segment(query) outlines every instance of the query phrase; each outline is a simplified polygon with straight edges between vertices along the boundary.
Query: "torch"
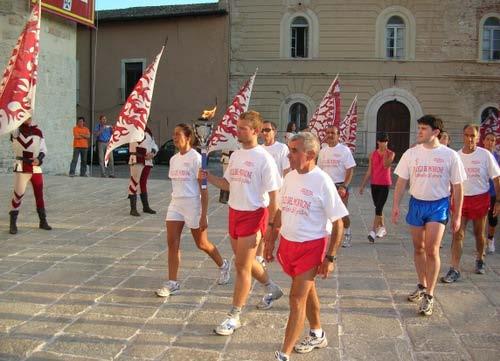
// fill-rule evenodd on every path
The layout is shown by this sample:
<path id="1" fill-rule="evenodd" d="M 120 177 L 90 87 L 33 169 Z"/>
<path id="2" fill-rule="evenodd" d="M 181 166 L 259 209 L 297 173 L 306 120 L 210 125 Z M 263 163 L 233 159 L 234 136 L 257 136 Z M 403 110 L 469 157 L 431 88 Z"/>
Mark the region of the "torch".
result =
<path id="1" fill-rule="evenodd" d="M 207 169 L 207 162 L 208 144 L 211 133 L 213 126 L 212 120 L 215 115 L 217 104 L 213 109 L 209 110 L 204 110 L 201 116 L 198 120 L 193 122 L 195 134 L 200 144 L 201 153 L 202 157 L 202 169 L 205 170 Z M 207 189 L 207 180 L 205 177 L 202 181 L 202 189 Z"/>

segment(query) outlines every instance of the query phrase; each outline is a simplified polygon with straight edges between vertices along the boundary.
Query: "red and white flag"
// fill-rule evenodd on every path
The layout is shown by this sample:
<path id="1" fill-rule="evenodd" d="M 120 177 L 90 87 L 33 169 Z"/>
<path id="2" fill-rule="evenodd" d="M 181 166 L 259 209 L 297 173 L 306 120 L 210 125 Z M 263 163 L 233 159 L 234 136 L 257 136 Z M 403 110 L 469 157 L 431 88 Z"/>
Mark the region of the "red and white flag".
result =
<path id="1" fill-rule="evenodd" d="M 488 116 L 482 123 L 480 127 L 480 145 L 482 145 L 486 134 L 491 132 L 495 134 L 496 138 L 496 153 L 500 152 L 500 122 L 499 115 L 495 110 L 491 110 Z"/>
<path id="2" fill-rule="evenodd" d="M 325 95 L 318 108 L 310 120 L 308 126 L 310 131 L 317 136 L 322 145 L 325 141 L 325 132 L 327 128 L 334 126 L 339 126 L 340 120 L 341 101 L 340 96 L 340 84 L 337 75 Z"/>
<path id="3" fill-rule="evenodd" d="M 356 136 L 358 119 L 357 108 L 357 95 L 353 101 L 343 121 L 339 124 L 340 142 L 349 147 L 352 153 L 354 154 L 356 146 Z"/>
<path id="4" fill-rule="evenodd" d="M 160 59 L 165 47 L 164 45 L 161 50 L 146 70 L 135 86 L 121 110 L 116 124 L 113 128 L 113 133 L 106 150 L 105 159 L 105 164 L 107 165 L 110 155 L 113 150 L 121 145 L 134 142 L 139 142 L 144 138 L 144 134 L 150 111 L 155 82 L 156 74 Z"/>
<path id="5" fill-rule="evenodd" d="M 0 135 L 9 133 L 18 128 L 23 122 L 32 117 L 35 106 L 35 98 L 38 70 L 38 63 L 41 9 L 41 5 L 39 1 L 33 8 L 31 15 L 25 27 L 20 35 L 4 73 L 0 86 Z"/>
<path id="6" fill-rule="evenodd" d="M 246 81 L 239 91 L 226 111 L 221 121 L 217 125 L 217 127 L 213 131 L 208 143 L 208 151 L 209 153 L 216 150 L 235 150 L 239 148 L 239 144 L 237 138 L 237 121 L 242 113 L 247 111 L 251 96 L 253 86 L 258 69 L 257 69 L 250 79 Z"/>

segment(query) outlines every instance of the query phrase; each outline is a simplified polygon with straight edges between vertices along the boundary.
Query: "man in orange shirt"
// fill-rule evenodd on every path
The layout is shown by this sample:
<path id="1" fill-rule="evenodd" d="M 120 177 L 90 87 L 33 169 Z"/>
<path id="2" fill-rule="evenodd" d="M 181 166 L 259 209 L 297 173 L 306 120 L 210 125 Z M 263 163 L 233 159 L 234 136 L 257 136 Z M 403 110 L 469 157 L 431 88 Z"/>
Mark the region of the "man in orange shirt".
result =
<path id="1" fill-rule="evenodd" d="M 90 138 L 90 133 L 89 129 L 85 125 L 85 121 L 84 117 L 78 117 L 77 124 L 73 129 L 73 134 L 74 138 L 73 143 L 73 156 L 70 167 L 69 176 L 74 178 L 75 174 L 75 169 L 80 156 L 80 176 L 86 177 L 88 144 L 89 145 L 88 139 Z"/>

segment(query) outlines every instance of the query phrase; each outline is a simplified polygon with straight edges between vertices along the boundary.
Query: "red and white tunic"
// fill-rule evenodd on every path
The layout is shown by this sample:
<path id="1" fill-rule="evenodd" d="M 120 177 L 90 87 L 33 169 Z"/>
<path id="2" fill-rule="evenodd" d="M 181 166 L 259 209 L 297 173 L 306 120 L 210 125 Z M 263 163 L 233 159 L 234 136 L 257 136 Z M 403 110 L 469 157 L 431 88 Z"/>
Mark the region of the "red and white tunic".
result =
<path id="1" fill-rule="evenodd" d="M 129 148 L 129 152 L 131 155 L 129 162 L 129 164 L 142 164 L 153 167 L 153 163 L 152 159 L 144 159 L 147 153 L 158 153 L 158 147 L 154 140 L 150 129 L 146 127 L 143 140 L 140 142 L 136 142 L 130 143 Z"/>
<path id="2" fill-rule="evenodd" d="M 12 133 L 11 137 L 13 144 L 13 149 L 15 157 L 14 172 L 21 173 L 26 173 L 33 174 L 42 173 L 41 167 L 32 165 L 32 159 L 39 157 L 40 153 L 48 154 L 42 131 L 35 125 L 28 126 L 23 124 Z"/>

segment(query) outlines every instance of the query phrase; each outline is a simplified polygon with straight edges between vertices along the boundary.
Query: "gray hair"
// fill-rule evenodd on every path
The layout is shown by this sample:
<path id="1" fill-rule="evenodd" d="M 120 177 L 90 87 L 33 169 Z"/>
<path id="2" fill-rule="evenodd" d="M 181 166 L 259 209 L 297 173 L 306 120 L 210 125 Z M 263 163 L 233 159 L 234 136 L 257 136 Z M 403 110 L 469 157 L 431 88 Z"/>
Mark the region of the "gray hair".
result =
<path id="1" fill-rule="evenodd" d="M 309 132 L 300 132 L 298 133 L 293 135 L 290 139 L 290 141 L 301 140 L 303 143 L 305 152 L 312 151 L 317 155 L 319 154 L 320 148 L 320 143 L 317 137 L 313 133 Z"/>

